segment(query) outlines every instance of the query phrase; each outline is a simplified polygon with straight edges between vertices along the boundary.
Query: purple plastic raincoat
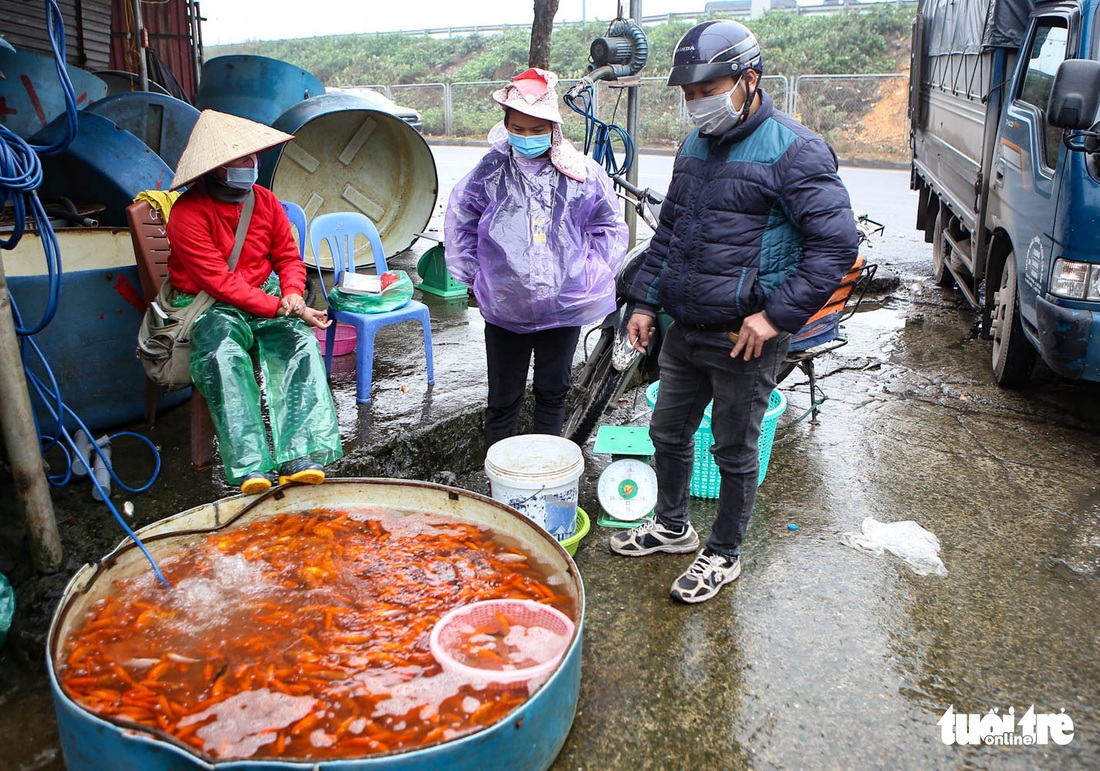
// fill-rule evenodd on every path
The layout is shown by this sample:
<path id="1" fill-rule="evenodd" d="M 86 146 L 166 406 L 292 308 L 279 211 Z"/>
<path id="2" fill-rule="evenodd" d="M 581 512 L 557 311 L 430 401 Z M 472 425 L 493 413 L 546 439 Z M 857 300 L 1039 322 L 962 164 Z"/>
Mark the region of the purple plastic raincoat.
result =
<path id="1" fill-rule="evenodd" d="M 445 221 L 445 250 L 447 267 L 456 280 L 471 287 L 485 320 L 519 334 L 567 326 L 581 326 L 599 320 L 615 308 L 615 276 L 625 255 L 629 234 L 609 177 L 592 159 L 585 157 L 587 181 L 581 183 L 558 172 L 546 157 L 530 160 L 511 154 L 506 133 L 501 123 L 488 135 L 492 147 L 475 168 L 452 189 Z"/>

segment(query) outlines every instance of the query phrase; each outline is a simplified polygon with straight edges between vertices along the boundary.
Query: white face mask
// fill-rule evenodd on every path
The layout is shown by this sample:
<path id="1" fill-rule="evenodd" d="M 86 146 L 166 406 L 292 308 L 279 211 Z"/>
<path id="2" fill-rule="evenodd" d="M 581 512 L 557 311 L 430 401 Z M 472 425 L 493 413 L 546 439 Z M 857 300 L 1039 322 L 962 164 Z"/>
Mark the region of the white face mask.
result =
<path id="1" fill-rule="evenodd" d="M 701 133 L 716 136 L 720 136 L 737 125 L 741 117 L 740 111 L 734 108 L 731 97 L 738 84 L 734 84 L 730 91 L 706 97 L 697 98 L 686 103 L 687 110 L 693 122 Z"/>
<path id="2" fill-rule="evenodd" d="M 226 175 L 225 186 L 235 189 L 248 190 L 257 182 L 258 176 L 258 170 L 256 166 L 248 167 L 226 167 Z"/>

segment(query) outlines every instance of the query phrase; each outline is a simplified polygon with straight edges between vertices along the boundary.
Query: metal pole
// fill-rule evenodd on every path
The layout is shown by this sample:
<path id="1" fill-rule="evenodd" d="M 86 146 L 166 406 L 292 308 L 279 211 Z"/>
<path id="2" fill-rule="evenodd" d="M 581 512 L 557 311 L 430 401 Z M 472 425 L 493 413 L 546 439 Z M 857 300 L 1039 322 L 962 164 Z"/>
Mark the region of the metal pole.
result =
<path id="1" fill-rule="evenodd" d="M 148 69 L 145 51 L 146 32 L 143 22 L 141 8 L 141 0 L 133 0 L 132 4 L 137 34 L 138 65 L 139 85 L 141 91 L 149 91 Z"/>
<path id="2" fill-rule="evenodd" d="M 36 568 L 43 572 L 55 572 L 62 566 L 62 550 L 38 438 L 34 423 L 24 370 L 22 364 L 3 264 L 0 259 L 0 424 L 18 499 L 24 513 L 32 560 Z"/>
<path id="3" fill-rule="evenodd" d="M 452 136 L 454 133 L 453 108 L 453 95 L 450 83 L 443 84 L 444 96 L 443 95 L 444 106 L 443 113 L 444 125 L 443 129 L 446 136 Z"/>
<path id="4" fill-rule="evenodd" d="M 192 100 L 196 100 L 201 78 L 201 73 L 204 55 L 200 21 L 201 11 L 197 0 L 191 0 L 189 17 L 191 30 L 191 40 L 192 60 L 194 75 L 195 92 L 191 96 Z"/>
<path id="5" fill-rule="evenodd" d="M 627 131 L 631 138 L 637 140 L 639 123 L 639 109 L 641 80 L 639 75 L 637 84 L 629 87 L 627 95 Z M 627 206 L 626 211 L 626 220 L 629 231 L 629 248 L 633 249 L 637 240 L 637 213 L 634 208 Z M 629 18 L 639 22 L 642 17 L 642 0 L 630 0 L 630 7 Z M 627 180 L 637 186 L 638 178 L 638 164 L 636 161 L 627 171 Z"/>

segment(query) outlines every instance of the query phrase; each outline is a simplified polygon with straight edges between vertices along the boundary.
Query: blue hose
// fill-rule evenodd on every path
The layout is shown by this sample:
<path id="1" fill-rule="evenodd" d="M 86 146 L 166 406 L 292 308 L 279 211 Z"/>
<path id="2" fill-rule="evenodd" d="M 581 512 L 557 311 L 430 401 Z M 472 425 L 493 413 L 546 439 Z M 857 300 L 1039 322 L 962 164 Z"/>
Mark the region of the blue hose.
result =
<path id="1" fill-rule="evenodd" d="M 595 114 L 594 101 L 595 84 L 583 79 L 580 84 L 569 91 L 564 98 L 569 107 L 584 118 L 585 124 L 584 153 L 590 156 L 605 169 L 610 176 L 625 174 L 633 166 L 636 151 L 633 139 L 626 130 L 615 124 L 609 124 L 599 119 Z M 616 139 L 623 147 L 623 158 L 620 163 L 616 158 L 614 146 Z"/>
<path id="2" fill-rule="evenodd" d="M 121 515 L 110 498 L 109 490 L 102 487 L 93 472 L 90 461 L 79 452 L 72 434 L 65 427 L 66 419 L 70 420 L 88 435 L 93 435 L 80 418 L 63 402 L 57 380 L 33 337 L 28 335 L 21 340 L 23 363 L 29 389 L 43 404 L 57 427 L 54 434 L 46 434 L 39 423 L 37 413 L 34 417 L 43 455 L 55 446 L 61 449 L 67 460 L 67 466 L 63 473 L 46 476 L 49 483 L 56 487 L 65 486 L 72 478 L 74 460 L 84 465 L 100 500 L 105 503 L 115 519 L 146 557 L 158 579 L 167 587 L 171 587 L 152 555 Z M 133 437 L 148 446 L 154 458 L 154 469 L 150 478 L 143 486 L 131 487 L 120 479 L 100 447 L 93 443 L 93 452 L 97 454 L 115 484 L 125 491 L 136 494 L 147 491 L 157 479 L 161 469 L 161 458 L 155 445 L 146 437 L 133 432 L 125 431 L 109 435 L 110 440 L 122 437 Z M 33 372 L 29 357 L 36 359 L 45 379 Z M 18 323 L 19 311 L 12 299 L 12 312 Z"/>
<path id="3" fill-rule="evenodd" d="M 66 51 L 63 18 L 55 0 L 45 0 L 45 14 L 55 65 L 62 88 L 66 107 L 66 132 L 52 144 L 42 146 L 29 144 L 5 126 L 0 126 L 0 210 L 11 200 L 15 222 L 11 238 L 0 241 L 0 249 L 14 249 L 24 234 L 28 211 L 32 214 L 42 241 L 45 254 L 48 280 L 47 302 L 41 319 L 29 328 L 17 326 L 16 331 L 22 335 L 33 335 L 43 330 L 55 316 L 60 297 L 61 256 L 57 240 L 36 192 L 42 182 L 42 168 L 39 156 L 57 155 L 67 149 L 77 134 L 77 111 L 75 93 L 66 68 Z"/>
<path id="4" fill-rule="evenodd" d="M 44 146 L 33 146 L 36 152 L 43 156 L 49 156 L 64 152 L 75 138 L 78 129 L 76 100 L 75 91 L 68 76 L 66 64 L 66 48 L 63 18 L 55 0 L 45 0 L 46 21 L 58 77 L 63 91 L 66 108 L 65 113 L 67 123 L 65 134 L 52 144 Z"/>

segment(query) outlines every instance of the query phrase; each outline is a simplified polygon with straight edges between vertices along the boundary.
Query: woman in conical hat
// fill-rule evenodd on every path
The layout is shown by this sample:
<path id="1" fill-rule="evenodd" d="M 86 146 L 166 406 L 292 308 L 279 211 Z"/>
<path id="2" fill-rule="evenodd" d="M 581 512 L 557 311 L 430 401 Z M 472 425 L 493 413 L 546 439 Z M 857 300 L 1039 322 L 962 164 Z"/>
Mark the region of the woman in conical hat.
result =
<path id="1" fill-rule="evenodd" d="M 285 212 L 273 192 L 257 184 L 258 153 L 292 140 L 293 136 L 250 120 L 210 110 L 202 111 L 179 162 L 171 188 L 188 187 L 172 207 L 166 231 L 171 246 L 167 270 L 177 306 L 188 303 L 201 290 L 218 300 L 195 320 L 191 333 L 191 377 L 210 407 L 227 481 L 249 494 L 268 490 L 276 471 L 281 482 L 323 482 L 325 466 L 343 455 L 337 421 L 316 336 L 309 327 L 325 328 L 333 322 L 305 303 L 306 273 Z M 250 197 L 253 209 L 237 264 L 232 271 L 229 265 L 239 223 Z M 271 426 L 270 444 L 262 415 L 260 386 L 253 372 L 253 353 L 260 360 Z"/>
<path id="2" fill-rule="evenodd" d="M 561 434 L 572 362 L 581 326 L 599 320 L 615 308 L 614 277 L 626 250 L 628 232 L 609 177 L 596 162 L 577 151 L 563 135 L 554 73 L 532 67 L 491 96 L 504 110 L 503 120 L 489 132 L 490 149 L 473 171 L 453 188 L 445 220 L 445 251 L 448 268 L 457 280 L 472 288 L 484 320 L 489 388 L 484 430 L 487 446 L 519 432 L 519 420 L 532 354 L 534 359 L 534 433 Z"/>

